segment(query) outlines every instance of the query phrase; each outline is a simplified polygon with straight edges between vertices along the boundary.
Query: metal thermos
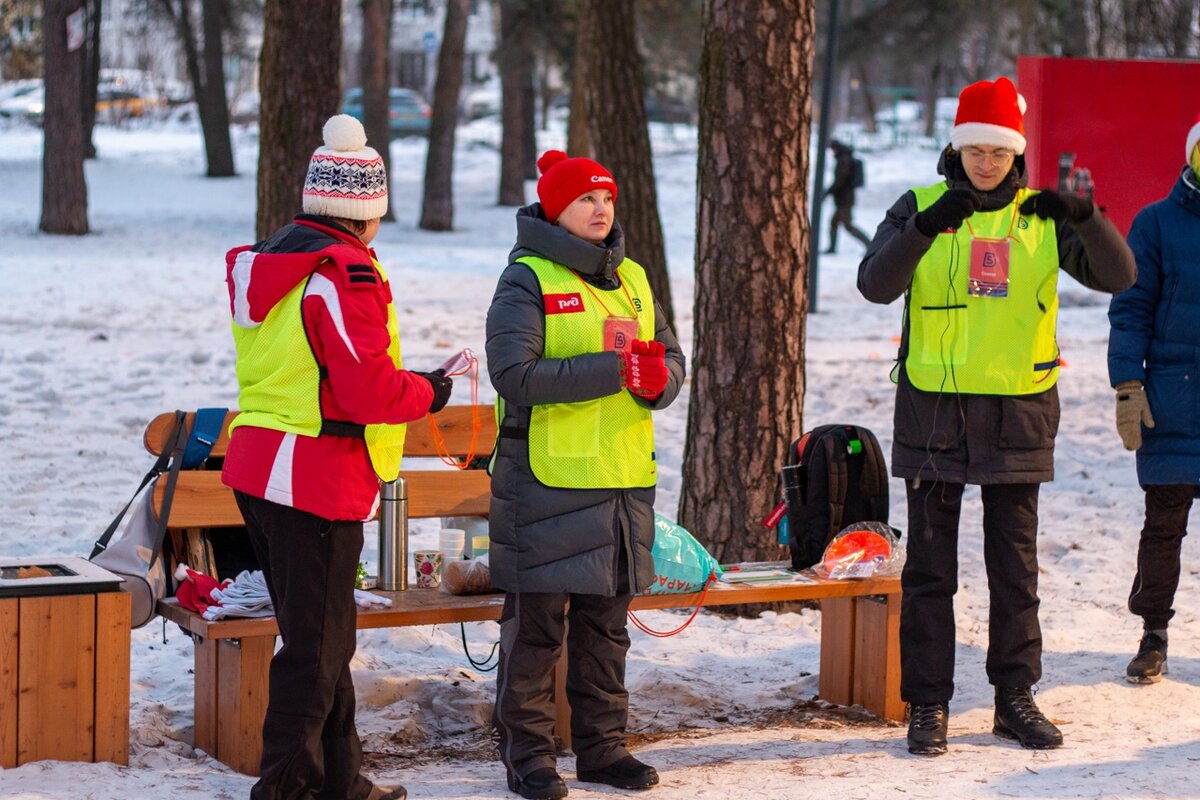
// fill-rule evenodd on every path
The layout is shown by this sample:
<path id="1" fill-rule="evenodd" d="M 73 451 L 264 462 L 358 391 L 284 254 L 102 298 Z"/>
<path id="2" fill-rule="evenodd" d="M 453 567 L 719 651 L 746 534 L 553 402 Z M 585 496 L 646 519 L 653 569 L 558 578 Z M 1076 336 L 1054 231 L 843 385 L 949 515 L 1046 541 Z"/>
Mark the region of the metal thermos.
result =
<path id="1" fill-rule="evenodd" d="M 408 587 L 407 559 L 408 555 L 408 508 L 406 480 L 399 476 L 395 481 L 382 483 L 378 551 L 378 566 L 377 587 L 385 591 L 405 591 Z"/>

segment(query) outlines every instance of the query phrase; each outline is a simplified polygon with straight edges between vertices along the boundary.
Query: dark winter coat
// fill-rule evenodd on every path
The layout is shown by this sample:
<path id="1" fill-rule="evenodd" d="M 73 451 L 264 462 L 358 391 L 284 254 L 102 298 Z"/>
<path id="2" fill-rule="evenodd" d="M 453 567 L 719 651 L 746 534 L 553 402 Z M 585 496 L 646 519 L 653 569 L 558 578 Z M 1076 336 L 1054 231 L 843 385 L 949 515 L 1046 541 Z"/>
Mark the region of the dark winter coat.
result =
<path id="1" fill-rule="evenodd" d="M 1113 386 L 1132 379 L 1143 382 L 1156 427 L 1143 429 L 1143 445 L 1137 452 L 1138 481 L 1144 486 L 1155 484 L 1200 484 L 1200 189 L 1190 169 L 1186 168 L 1167 197 L 1142 209 L 1134 220 L 1127 239 L 1137 261 L 1137 280 L 1133 287 L 1115 296 L 1110 304 L 1109 375 Z"/>
<path id="2" fill-rule="evenodd" d="M 830 144 L 835 156 L 835 172 L 833 181 L 826 192 L 833 197 L 836 208 L 848 208 L 853 207 L 856 201 L 856 191 L 853 178 L 853 149 L 839 142 L 835 142 Z"/>
<path id="3" fill-rule="evenodd" d="M 540 256 L 571 268 L 599 289 L 616 289 L 620 284 L 613 273 L 624 257 L 623 235 L 617 223 L 606 241 L 597 247 L 546 221 L 538 203 L 517 212 L 517 243 L 501 276 L 486 321 L 486 347 L 488 368 L 493 386 L 506 403 L 506 412 L 494 462 L 489 526 L 492 585 L 509 592 L 566 592 L 612 596 L 616 593 L 619 547 L 627 548 L 631 584 L 635 593 L 649 585 L 655 575 L 652 560 L 654 487 L 625 489 L 568 489 L 545 486 L 536 479 L 530 466 L 527 435 L 533 405 L 591 400 L 623 391 L 617 353 L 610 351 L 586 354 L 566 359 L 543 359 L 545 319 L 541 286 L 533 270 L 515 259 L 527 255 Z M 664 392 L 655 403 L 643 403 L 653 409 L 666 408 L 677 396 L 684 377 L 684 357 L 676 339 L 655 302 L 656 339 L 665 345 L 669 379 Z"/>
<path id="4" fill-rule="evenodd" d="M 1053 480 L 1053 450 L 1060 417 L 1059 397 L 1055 387 L 1038 394 L 1018 396 L 976 395 L 919 391 L 909 383 L 904 368 L 909 332 L 904 330 L 899 354 L 892 460 L 892 475 L 905 479 L 922 478 L 974 484 L 1037 483 Z M 917 266 L 934 241 L 915 227 L 917 204 L 914 192 L 908 191 L 889 209 L 859 267 L 858 288 L 868 301 L 887 304 L 906 293 Z M 1133 283 L 1135 272 L 1132 256 L 1115 227 L 1097 211 L 1090 218 L 1078 224 L 1062 223 L 1056 231 L 1060 267 L 1084 286 L 1106 292 L 1120 291 Z M 982 211 L 994 211 L 1011 203 L 1024 179 L 1024 158 L 1019 155 L 1006 181 L 990 192 L 977 192 L 983 199 Z M 947 148 L 937 166 L 950 188 L 973 188 L 954 151 Z"/>

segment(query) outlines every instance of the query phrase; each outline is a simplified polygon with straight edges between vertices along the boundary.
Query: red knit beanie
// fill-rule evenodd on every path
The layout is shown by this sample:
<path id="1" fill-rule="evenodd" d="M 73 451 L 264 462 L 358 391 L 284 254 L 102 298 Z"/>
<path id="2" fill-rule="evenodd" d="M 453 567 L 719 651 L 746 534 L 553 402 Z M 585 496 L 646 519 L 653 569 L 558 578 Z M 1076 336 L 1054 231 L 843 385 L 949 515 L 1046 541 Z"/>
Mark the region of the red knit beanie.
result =
<path id="1" fill-rule="evenodd" d="M 546 217 L 551 223 L 555 222 L 566 207 L 580 196 L 595 189 L 609 189 L 616 201 L 618 190 L 616 183 L 610 172 L 594 160 L 580 157 L 569 158 L 565 152 L 558 150 L 548 150 L 538 160 L 537 165 L 541 174 L 537 186 L 538 197 Z"/>

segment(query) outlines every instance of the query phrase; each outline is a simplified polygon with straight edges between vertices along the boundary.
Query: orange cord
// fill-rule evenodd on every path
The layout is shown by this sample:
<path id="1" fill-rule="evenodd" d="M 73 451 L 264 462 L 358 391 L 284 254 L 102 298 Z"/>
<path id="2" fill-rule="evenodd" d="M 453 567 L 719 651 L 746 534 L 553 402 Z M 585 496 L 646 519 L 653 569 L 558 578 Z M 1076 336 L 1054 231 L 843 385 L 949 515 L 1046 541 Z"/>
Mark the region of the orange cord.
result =
<path id="1" fill-rule="evenodd" d="M 470 443 L 465 459 L 461 461 L 450 454 L 433 414 L 426 415 L 430 424 L 431 434 L 438 457 L 445 463 L 460 470 L 468 469 L 476 457 L 478 450 L 478 438 L 482 425 L 478 403 L 479 361 L 470 350 L 466 350 L 467 366 L 456 372 L 448 374 L 447 378 L 470 374 L 471 388 L 472 428 Z"/>
<path id="2" fill-rule="evenodd" d="M 701 593 L 699 601 L 687 619 L 676 629 L 669 631 L 657 631 L 650 628 L 644 623 L 638 619 L 632 610 L 627 612 L 628 617 L 635 627 L 648 635 L 660 638 L 664 638 L 679 634 L 692 623 L 702 607 L 711 586 L 716 580 L 715 570 L 709 577 Z"/>

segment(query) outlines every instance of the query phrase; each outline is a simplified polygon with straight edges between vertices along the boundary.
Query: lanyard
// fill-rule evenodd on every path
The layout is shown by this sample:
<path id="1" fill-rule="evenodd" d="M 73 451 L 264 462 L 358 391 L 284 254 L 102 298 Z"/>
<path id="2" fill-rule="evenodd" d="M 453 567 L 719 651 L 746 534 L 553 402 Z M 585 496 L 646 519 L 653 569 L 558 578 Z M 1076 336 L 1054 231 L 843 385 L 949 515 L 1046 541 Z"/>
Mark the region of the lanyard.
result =
<path id="1" fill-rule="evenodd" d="M 1008 231 L 1006 235 L 1001 239 L 1006 240 L 1014 239 L 1012 234 L 1018 215 L 1018 202 L 1020 198 L 1019 190 L 1012 203 L 1013 207 L 1013 212 Z M 965 219 L 965 223 L 970 233 L 972 238 L 977 238 L 973 228 L 970 223 L 970 217 Z"/>
<path id="2" fill-rule="evenodd" d="M 605 311 L 610 318 L 616 316 L 590 284 L 577 272 L 575 272 L 576 276 L 584 286 L 592 295 Z M 619 269 L 614 273 L 618 280 L 628 302 L 634 318 L 638 318 L 638 313 L 637 308 L 623 280 L 620 279 Z"/>

